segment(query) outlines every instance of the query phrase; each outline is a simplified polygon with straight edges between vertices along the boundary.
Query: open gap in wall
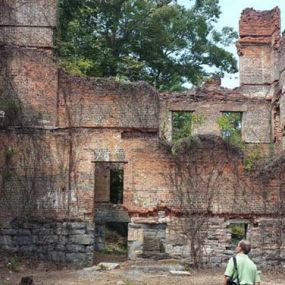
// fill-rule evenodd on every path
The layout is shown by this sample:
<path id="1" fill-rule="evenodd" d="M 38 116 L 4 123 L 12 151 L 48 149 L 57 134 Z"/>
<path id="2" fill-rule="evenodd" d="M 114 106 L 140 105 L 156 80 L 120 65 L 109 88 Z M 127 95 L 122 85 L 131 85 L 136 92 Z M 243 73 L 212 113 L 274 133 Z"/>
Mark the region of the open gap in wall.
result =
<path id="1" fill-rule="evenodd" d="M 94 263 L 96 264 L 100 262 L 111 261 L 113 262 L 118 261 L 123 261 L 127 259 L 128 251 L 128 222 L 107 222 L 103 224 L 96 223 L 95 228 L 95 246 Z"/>
<path id="2" fill-rule="evenodd" d="M 166 224 L 161 223 L 163 224 L 145 224 L 143 228 L 143 254 L 142 256 L 146 258 L 153 258 L 158 259 L 163 258 L 167 258 L 168 256 L 165 251 L 166 228 Z"/>
<path id="3" fill-rule="evenodd" d="M 281 129 L 280 118 L 280 108 L 279 104 L 275 104 L 273 107 L 273 141 L 278 148 L 279 148 L 283 133 Z"/>
<path id="4" fill-rule="evenodd" d="M 219 128 L 220 126 L 222 138 L 236 145 L 240 143 L 242 140 L 242 132 L 241 128 L 242 124 L 242 112 L 231 112 L 225 111 L 227 112 L 222 112 L 222 114 L 218 120 Z"/>
<path id="5" fill-rule="evenodd" d="M 192 134 L 193 116 L 193 112 L 189 111 L 172 111 L 172 141 L 174 142 L 178 140 L 179 139 L 190 136 Z"/>
<path id="6" fill-rule="evenodd" d="M 230 223 L 231 237 L 231 247 L 234 248 L 235 248 L 240 240 L 245 239 L 246 239 L 247 235 L 248 225 L 247 223 L 232 223 L 231 225 Z"/>
<path id="7" fill-rule="evenodd" d="M 127 255 L 127 247 L 128 227 L 128 223 L 122 222 L 108 222 L 107 224 L 106 222 L 105 243 L 105 251 L 108 253 Z"/>
<path id="8" fill-rule="evenodd" d="M 122 204 L 123 202 L 123 181 L 124 173 L 122 168 L 111 168 L 110 171 L 110 202 L 113 204 Z"/>
<path id="9" fill-rule="evenodd" d="M 123 163 L 111 162 L 102 162 L 96 163 L 95 170 L 95 203 L 102 202 L 114 204 L 122 204 L 123 202 L 124 173 Z"/>

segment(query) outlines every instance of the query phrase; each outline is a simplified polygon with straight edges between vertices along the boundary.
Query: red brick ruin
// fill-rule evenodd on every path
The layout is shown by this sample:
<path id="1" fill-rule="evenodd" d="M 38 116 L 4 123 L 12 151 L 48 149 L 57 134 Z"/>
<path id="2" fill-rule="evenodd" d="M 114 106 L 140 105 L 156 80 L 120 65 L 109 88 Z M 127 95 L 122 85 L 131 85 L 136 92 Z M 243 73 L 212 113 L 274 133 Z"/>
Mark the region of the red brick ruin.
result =
<path id="1" fill-rule="evenodd" d="M 145 82 L 123 83 L 111 78 L 72 77 L 58 68 L 53 48 L 53 35 L 56 25 L 56 0 L 1 0 L 0 5 L 0 191 L 0 246 L 14 252 L 23 252 L 56 262 L 76 263 L 83 266 L 92 264 L 94 250 L 104 250 L 106 224 L 124 224 L 127 228 L 128 258 L 153 257 L 189 258 L 191 263 L 222 266 L 233 252 L 234 226 L 238 225 L 253 245 L 253 259 L 260 265 L 285 265 L 285 163 L 285 35 L 280 33 L 280 10 L 262 11 L 246 9 L 242 12 L 237 47 L 240 60 L 240 87 L 231 90 L 220 86 L 220 80 L 215 78 L 201 87 L 180 93 L 159 92 Z M 241 113 L 241 137 L 245 147 L 241 150 L 223 140 L 218 120 L 225 111 Z M 201 119 L 199 124 L 194 125 L 192 137 L 173 143 L 173 116 L 174 112 L 191 112 Z M 115 176 L 120 180 L 122 192 L 112 195 L 111 185 Z M 245 161 L 248 154 L 256 167 L 245 167 Z"/>

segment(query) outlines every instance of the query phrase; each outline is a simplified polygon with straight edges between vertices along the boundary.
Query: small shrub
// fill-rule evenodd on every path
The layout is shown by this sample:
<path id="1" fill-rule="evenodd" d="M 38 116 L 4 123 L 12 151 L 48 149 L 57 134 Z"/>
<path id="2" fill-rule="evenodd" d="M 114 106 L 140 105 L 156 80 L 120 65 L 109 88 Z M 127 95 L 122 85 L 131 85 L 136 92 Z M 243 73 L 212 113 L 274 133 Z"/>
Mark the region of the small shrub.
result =
<path id="1" fill-rule="evenodd" d="M 245 155 L 244 162 L 244 166 L 245 170 L 252 170 L 258 161 L 262 158 L 260 149 L 261 148 L 257 147 L 256 148 L 252 150 Z"/>
<path id="2" fill-rule="evenodd" d="M 17 257 L 13 256 L 9 258 L 7 264 L 7 268 L 12 271 L 17 272 L 18 272 L 19 265 L 19 261 Z"/>
<path id="3" fill-rule="evenodd" d="M 14 125 L 19 121 L 19 119 L 21 112 L 22 109 L 19 100 L 18 100 L 14 98 L 0 98 L 0 110 L 3 111 L 4 111 L 5 115 L 3 119 L 0 120 L 0 127 L 5 127 L 9 126 Z"/>

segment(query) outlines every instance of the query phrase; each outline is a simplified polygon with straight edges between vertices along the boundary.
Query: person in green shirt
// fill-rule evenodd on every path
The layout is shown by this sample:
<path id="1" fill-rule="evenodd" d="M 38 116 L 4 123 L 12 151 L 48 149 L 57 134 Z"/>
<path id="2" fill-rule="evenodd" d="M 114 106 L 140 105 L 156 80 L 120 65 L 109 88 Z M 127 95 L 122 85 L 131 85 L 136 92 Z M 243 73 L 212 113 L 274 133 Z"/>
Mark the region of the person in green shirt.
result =
<path id="1" fill-rule="evenodd" d="M 243 240 L 241 240 L 238 244 L 236 248 L 236 253 L 237 253 L 236 257 L 239 281 L 239 285 L 260 285 L 260 277 L 256 266 L 252 260 L 248 257 L 248 253 L 249 253 L 251 249 L 251 245 L 249 241 Z M 224 274 L 225 276 L 224 281 L 224 285 L 226 285 L 231 276 L 234 280 L 238 285 L 237 278 L 237 274 L 235 269 L 234 264 L 233 258 L 231 258 L 228 263 Z"/>

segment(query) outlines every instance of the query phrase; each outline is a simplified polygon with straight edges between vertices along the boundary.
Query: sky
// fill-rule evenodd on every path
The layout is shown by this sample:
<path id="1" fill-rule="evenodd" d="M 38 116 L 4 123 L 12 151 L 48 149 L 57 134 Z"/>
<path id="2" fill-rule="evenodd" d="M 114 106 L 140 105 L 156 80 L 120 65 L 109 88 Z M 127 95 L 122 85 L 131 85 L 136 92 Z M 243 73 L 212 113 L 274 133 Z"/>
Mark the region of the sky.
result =
<path id="1" fill-rule="evenodd" d="M 221 0 L 219 1 L 221 8 L 221 13 L 219 21 L 217 24 L 217 29 L 221 29 L 224 26 L 228 26 L 233 27 L 238 32 L 238 25 L 240 16 L 242 11 L 246 8 L 253 8 L 256 10 L 270 10 L 277 6 L 281 9 L 281 31 L 285 30 L 285 0 Z M 222 80 L 222 85 L 229 88 L 233 88 L 239 85 L 239 81 L 238 74 L 232 74 L 230 75 L 226 75 Z M 190 7 L 193 1 L 189 0 L 178 0 L 178 3 L 186 7 Z M 227 49 L 232 52 L 235 56 L 236 54 L 236 49 L 234 45 Z M 239 58 L 236 55 L 237 60 Z"/>

